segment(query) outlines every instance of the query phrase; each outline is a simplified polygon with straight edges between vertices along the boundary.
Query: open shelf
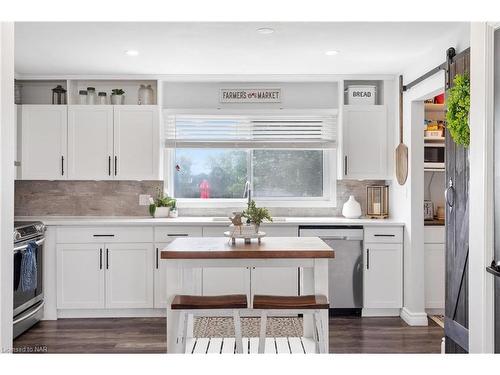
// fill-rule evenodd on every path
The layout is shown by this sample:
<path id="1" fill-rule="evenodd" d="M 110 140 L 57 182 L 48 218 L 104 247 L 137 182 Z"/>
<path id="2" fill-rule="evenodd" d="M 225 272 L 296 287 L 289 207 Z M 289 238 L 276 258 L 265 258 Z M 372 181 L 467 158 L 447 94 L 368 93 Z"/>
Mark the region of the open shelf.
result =
<path id="1" fill-rule="evenodd" d="M 21 102 L 15 104 L 45 105 L 52 105 L 52 89 L 60 85 L 67 90 L 67 80 L 15 80 L 15 84 L 20 86 L 21 94 Z"/>
<path id="2" fill-rule="evenodd" d="M 445 104 L 426 103 L 425 103 L 424 107 L 426 112 L 444 112 L 445 110 Z"/>
<path id="3" fill-rule="evenodd" d="M 444 143 L 445 141 L 445 137 L 430 137 L 424 136 L 424 142 L 437 142 Z"/>

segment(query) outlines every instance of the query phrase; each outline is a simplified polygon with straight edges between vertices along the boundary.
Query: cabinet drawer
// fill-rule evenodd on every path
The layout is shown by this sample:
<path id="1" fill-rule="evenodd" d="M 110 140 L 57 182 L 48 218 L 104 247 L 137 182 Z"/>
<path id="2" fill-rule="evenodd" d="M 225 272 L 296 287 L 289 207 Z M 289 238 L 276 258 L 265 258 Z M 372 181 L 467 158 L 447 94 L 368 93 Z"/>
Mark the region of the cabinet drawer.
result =
<path id="1" fill-rule="evenodd" d="M 57 243 L 102 243 L 125 242 L 133 243 L 140 242 L 153 242 L 153 227 L 61 227 L 57 229 Z"/>
<path id="2" fill-rule="evenodd" d="M 364 239 L 365 243 L 403 243 L 403 227 L 387 226 L 375 226 L 371 227 L 366 225 L 364 228 Z"/>
<path id="3" fill-rule="evenodd" d="M 155 242 L 169 242 L 172 238 L 179 237 L 191 236 L 196 237 L 202 237 L 202 228 L 195 226 L 160 226 L 155 228 L 155 232 L 154 236 Z"/>
<path id="4" fill-rule="evenodd" d="M 444 244 L 445 242 L 445 227 L 443 226 L 426 226 L 428 227 L 424 227 L 424 243 L 431 243 Z"/>

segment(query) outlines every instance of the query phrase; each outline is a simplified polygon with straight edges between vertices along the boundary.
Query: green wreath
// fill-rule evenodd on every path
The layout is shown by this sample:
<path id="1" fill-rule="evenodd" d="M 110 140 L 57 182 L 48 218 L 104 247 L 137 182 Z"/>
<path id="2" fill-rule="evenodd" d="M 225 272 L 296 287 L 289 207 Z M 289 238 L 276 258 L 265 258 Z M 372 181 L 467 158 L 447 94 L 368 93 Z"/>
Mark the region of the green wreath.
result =
<path id="1" fill-rule="evenodd" d="M 469 114 L 470 104 L 470 82 L 468 74 L 460 74 L 455 76 L 454 81 L 454 86 L 449 91 L 447 101 L 447 111 L 446 116 L 447 124 L 447 128 L 452 138 L 456 143 L 468 148 L 470 141 Z"/>

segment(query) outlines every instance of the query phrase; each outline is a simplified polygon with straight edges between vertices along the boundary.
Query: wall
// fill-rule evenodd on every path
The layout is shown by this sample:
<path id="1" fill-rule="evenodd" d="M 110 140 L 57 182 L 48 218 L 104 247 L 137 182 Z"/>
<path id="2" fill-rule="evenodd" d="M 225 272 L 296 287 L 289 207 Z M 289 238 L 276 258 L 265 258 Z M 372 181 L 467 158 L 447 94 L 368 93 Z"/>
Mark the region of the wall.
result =
<path id="1" fill-rule="evenodd" d="M 145 216 L 149 215 L 147 206 L 138 206 L 139 194 L 149 194 L 154 196 L 158 187 L 163 188 L 163 183 L 159 181 L 15 181 L 15 216 L 22 216 Z M 352 193 L 360 203 L 364 213 L 366 209 L 366 186 L 374 184 L 383 184 L 385 181 L 337 181 L 337 208 L 271 208 L 271 214 L 275 216 L 336 216 L 341 215 L 342 206 Z M 244 205 L 239 207 L 218 209 L 202 208 L 183 208 L 179 210 L 181 216 L 225 216 L 236 210 L 242 209 Z"/>
<path id="2" fill-rule="evenodd" d="M 15 141 L 14 124 L 14 36 L 14 28 L 13 23 L 5 22 L 0 22 L 0 144 L 0 274 L 0 354 L 12 350 L 13 288 L 13 244 L 12 239 L 14 212 L 13 202 L 14 192 L 14 145 Z"/>
<path id="3" fill-rule="evenodd" d="M 218 108 L 231 109 L 276 109 L 283 108 L 294 109 L 310 108 L 320 109 L 318 108 L 327 109 L 338 108 L 338 85 L 334 82 L 278 82 L 274 83 L 264 82 L 248 83 L 238 82 L 231 83 L 203 82 L 164 82 L 162 89 L 162 103 L 165 108 L 178 109 L 195 108 L 193 109 L 209 108 L 214 109 Z M 243 104 L 235 103 L 219 103 L 219 90 L 222 88 L 281 88 L 281 103 L 247 103 Z"/>
<path id="4" fill-rule="evenodd" d="M 424 225 L 423 218 L 424 181 L 423 162 L 423 141 L 422 122 L 424 115 L 423 100 L 442 92 L 445 84 L 443 70 L 407 91 L 404 95 L 404 141 L 409 149 L 409 175 L 405 186 L 399 186 L 395 181 L 391 194 L 391 199 L 393 203 L 393 217 L 405 223 L 404 244 L 404 308 L 401 315 L 406 322 L 412 325 L 428 325 L 424 307 L 424 267 L 423 234 Z M 404 83 L 407 84 L 445 61 L 447 48 L 454 47 L 459 52 L 469 47 L 469 24 L 461 26 L 448 36 L 429 41 L 429 51 L 415 59 L 415 63 L 406 67 L 402 73 L 404 77 Z"/>

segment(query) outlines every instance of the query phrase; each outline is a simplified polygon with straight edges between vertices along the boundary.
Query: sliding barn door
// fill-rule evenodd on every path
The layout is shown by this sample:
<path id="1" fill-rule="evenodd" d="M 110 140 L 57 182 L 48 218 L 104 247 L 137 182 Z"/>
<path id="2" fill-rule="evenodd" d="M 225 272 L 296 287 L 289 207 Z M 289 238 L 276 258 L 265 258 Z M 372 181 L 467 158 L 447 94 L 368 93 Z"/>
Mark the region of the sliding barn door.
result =
<path id="1" fill-rule="evenodd" d="M 469 241 L 469 171 L 468 150 L 454 143 L 447 131 L 446 138 L 446 192 L 447 196 L 446 213 L 446 287 L 445 320 L 446 353 L 467 353 L 469 339 L 468 328 L 469 324 L 468 309 L 468 263 Z M 470 72 L 470 49 L 465 51 L 458 55 L 454 55 L 454 49 L 449 49 L 448 54 L 448 70 L 446 76 L 446 89 L 452 88 L 455 75 Z"/>

